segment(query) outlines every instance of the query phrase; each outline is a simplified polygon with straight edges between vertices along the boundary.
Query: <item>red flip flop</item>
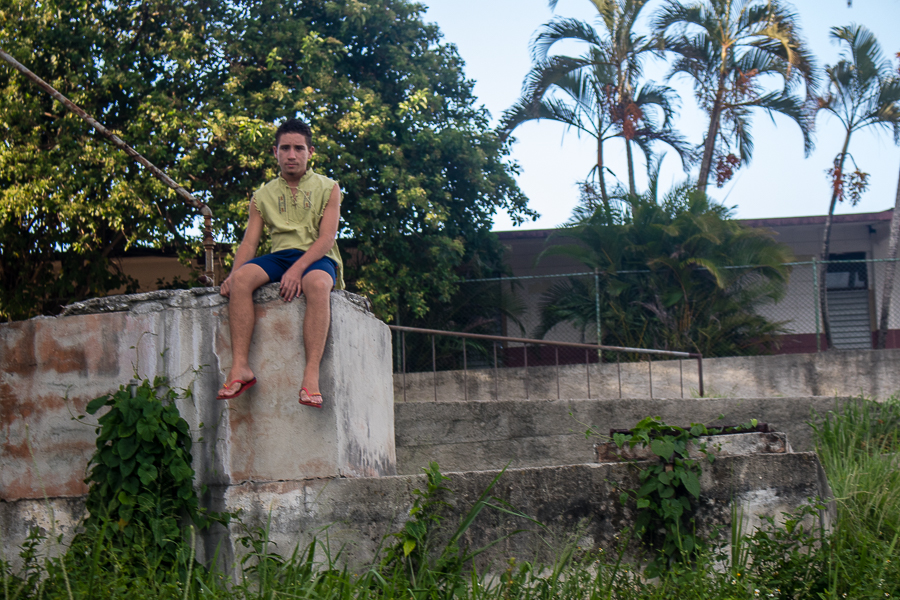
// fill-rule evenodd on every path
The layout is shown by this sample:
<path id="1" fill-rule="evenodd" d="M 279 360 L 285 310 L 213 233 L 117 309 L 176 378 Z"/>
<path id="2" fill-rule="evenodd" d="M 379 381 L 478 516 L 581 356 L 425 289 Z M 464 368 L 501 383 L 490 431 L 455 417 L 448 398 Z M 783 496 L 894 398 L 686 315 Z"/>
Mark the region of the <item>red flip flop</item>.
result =
<path id="1" fill-rule="evenodd" d="M 319 393 L 314 394 L 310 393 L 306 387 L 302 387 L 300 395 L 298 402 L 302 405 L 317 408 L 322 408 L 322 395 Z M 311 400 L 309 401 L 304 401 L 301 393 L 305 391 Z M 319 402 L 315 402 L 311 401 L 314 397 L 319 397 Z"/>
<path id="2" fill-rule="evenodd" d="M 218 393 L 216 400 L 222 400 L 232 399 L 239 396 L 252 386 L 256 384 L 258 378 L 254 377 L 249 380 L 243 380 L 237 379 L 233 380 L 224 386 Z M 225 391 L 230 391 L 230 387 L 238 383 L 241 387 L 236 393 L 229 395 L 223 395 Z"/>

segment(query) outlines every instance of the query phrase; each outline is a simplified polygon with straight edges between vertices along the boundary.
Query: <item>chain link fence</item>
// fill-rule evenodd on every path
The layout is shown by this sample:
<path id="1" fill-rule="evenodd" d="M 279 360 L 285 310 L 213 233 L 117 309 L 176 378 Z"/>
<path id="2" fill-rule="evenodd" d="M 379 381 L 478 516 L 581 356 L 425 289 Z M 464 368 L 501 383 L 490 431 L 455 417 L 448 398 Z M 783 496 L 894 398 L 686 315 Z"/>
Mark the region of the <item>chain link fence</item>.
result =
<path id="1" fill-rule="evenodd" d="M 825 351 L 826 347 L 818 281 L 824 274 L 833 345 L 837 349 L 865 349 L 873 347 L 880 313 L 887 259 L 858 259 L 791 262 L 787 284 L 773 297 L 772 284 L 755 265 L 728 268 L 726 293 L 713 294 L 710 282 L 690 288 L 661 284 L 660 276 L 650 271 L 619 272 L 614 278 L 588 272 L 553 275 L 471 280 L 462 282 L 450 316 L 441 323 L 429 323 L 433 329 L 579 343 L 694 352 L 713 357 Z M 524 350 L 521 344 L 492 345 L 469 342 L 465 349 L 458 339 L 407 338 L 406 367 L 410 372 L 460 369 L 464 359 L 470 368 L 501 366 L 545 365 L 640 360 L 639 356 L 586 356 L 583 349 L 537 347 Z M 900 290 L 895 289 L 891 300 L 888 347 L 900 346 Z"/>

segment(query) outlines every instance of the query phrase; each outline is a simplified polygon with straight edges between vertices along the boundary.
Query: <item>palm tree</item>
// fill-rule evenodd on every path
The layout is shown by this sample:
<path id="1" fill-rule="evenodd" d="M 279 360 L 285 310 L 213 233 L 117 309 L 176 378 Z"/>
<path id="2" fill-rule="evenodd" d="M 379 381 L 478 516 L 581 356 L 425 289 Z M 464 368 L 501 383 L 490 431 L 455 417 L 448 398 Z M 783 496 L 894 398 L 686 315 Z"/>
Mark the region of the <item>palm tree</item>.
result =
<path id="1" fill-rule="evenodd" d="M 654 18 L 654 27 L 661 47 L 678 55 L 670 71 L 669 77 L 684 73 L 693 79 L 696 97 L 709 116 L 709 124 L 704 144 L 697 187 L 704 192 L 715 160 L 718 170 L 731 161 L 738 162 L 732 151 L 734 143 L 741 163 L 748 163 L 752 155 L 753 143 L 750 126 L 751 109 L 757 108 L 786 115 L 798 123 L 804 138 L 804 148 L 807 156 L 812 149 L 811 128 L 804 101 L 792 93 L 801 83 L 806 85 L 807 98 L 811 98 L 817 84 L 812 56 L 801 39 L 795 17 L 779 0 L 696 0 L 688 5 L 676 0 L 668 0 Z M 783 82 L 782 90 L 768 91 L 764 83 L 767 75 L 777 75 Z"/>
<path id="2" fill-rule="evenodd" d="M 673 147 L 685 163 L 689 162 L 690 153 L 685 141 L 670 128 L 677 102 L 677 94 L 668 86 L 649 83 L 639 84 L 644 56 L 654 50 L 650 41 L 631 31 L 646 0 L 593 0 L 605 30 L 605 35 L 586 22 L 575 19 L 557 18 L 540 28 L 532 44 L 533 67 L 526 77 L 521 99 L 504 113 L 501 130 L 507 135 L 524 122 L 539 119 L 554 120 L 593 137 L 597 144 L 597 164 L 592 172 L 596 174 L 603 202 L 608 206 L 609 196 L 606 188 L 603 143 L 614 137 L 623 137 L 626 147 L 629 192 L 635 193 L 632 141 L 639 146 L 649 160 L 654 142 L 663 142 Z M 553 45 L 565 40 L 584 42 L 587 46 L 585 53 L 579 57 L 549 55 Z M 555 9 L 556 1 L 550 0 L 550 7 Z"/>
<path id="3" fill-rule="evenodd" d="M 896 269 L 896 260 L 898 256 L 898 245 L 900 245 L 900 176 L 898 176 L 898 184 L 890 228 L 888 260 L 883 286 L 882 300 L 876 348 L 885 349 L 888 326 L 889 312 Z"/>
<path id="4" fill-rule="evenodd" d="M 778 301 L 787 290 L 789 250 L 764 231 L 743 227 L 730 218 L 730 211 L 687 184 L 672 189 L 659 204 L 656 200 L 656 176 L 647 194 L 638 197 L 627 195 L 622 199 L 628 209 L 614 225 L 601 211 L 573 226 L 560 229 L 559 236 L 577 240 L 576 244 L 551 246 L 540 256 L 563 255 L 577 260 L 597 273 L 599 289 L 590 280 L 574 278 L 560 281 L 544 294 L 541 303 L 541 321 L 534 335 L 541 337 L 557 324 L 564 321 L 581 330 L 584 338 L 596 323 L 598 296 L 603 343 L 634 347 L 650 347 L 701 353 L 705 356 L 754 354 L 776 346 L 784 324 L 768 320 L 757 312 L 758 307 Z"/>
<path id="5" fill-rule="evenodd" d="M 831 36 L 836 42 L 846 45 L 841 58 L 834 66 L 826 67 L 827 91 L 818 99 L 819 107 L 839 120 L 845 131 L 843 146 L 834 161 L 832 194 L 825 222 L 820 260 L 827 261 L 829 255 L 830 237 L 833 215 L 837 202 L 844 199 L 844 168 L 852 135 L 856 132 L 873 126 L 892 129 L 896 140 L 900 133 L 900 81 L 892 72 L 890 62 L 884 58 L 879 43 L 872 33 L 863 26 L 832 27 Z M 824 333 L 829 348 L 832 344 L 825 278 L 825 264 L 819 271 L 819 291 Z"/>

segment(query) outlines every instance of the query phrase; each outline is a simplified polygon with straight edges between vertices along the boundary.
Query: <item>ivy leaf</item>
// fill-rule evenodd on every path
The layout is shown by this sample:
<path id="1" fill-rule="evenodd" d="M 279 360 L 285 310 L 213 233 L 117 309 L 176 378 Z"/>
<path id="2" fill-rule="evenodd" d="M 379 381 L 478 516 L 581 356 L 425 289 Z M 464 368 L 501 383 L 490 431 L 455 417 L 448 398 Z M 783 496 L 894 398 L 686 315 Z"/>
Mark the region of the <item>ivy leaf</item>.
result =
<path id="1" fill-rule="evenodd" d="M 173 464 L 170 468 L 170 472 L 176 481 L 181 481 L 186 479 L 190 479 L 193 475 L 193 471 L 190 466 L 185 463 L 181 458 L 177 458 L 173 463 Z"/>
<path id="2" fill-rule="evenodd" d="M 127 477 L 131 474 L 134 469 L 136 465 L 136 459 L 133 457 L 127 460 L 122 460 L 120 466 L 120 471 L 123 477 Z"/>
<path id="3" fill-rule="evenodd" d="M 152 440 L 156 436 L 159 425 L 156 420 L 143 419 L 137 422 L 136 427 L 137 432 L 143 440 L 148 441 Z"/>
<path id="4" fill-rule="evenodd" d="M 99 454 L 99 458 L 103 465 L 112 469 L 118 467 L 121 461 L 120 457 L 114 450 L 112 446 L 104 446 Z"/>
<path id="5" fill-rule="evenodd" d="M 135 409 L 132 403 L 128 400 L 127 400 L 119 404 L 119 409 L 121 412 L 124 423 L 129 426 L 134 425 L 140 417 L 140 413 Z"/>
<path id="6" fill-rule="evenodd" d="M 681 480 L 688 492 L 696 498 L 699 498 L 700 492 L 700 486 L 699 479 L 696 473 L 692 471 L 686 470 L 681 472 Z"/>
<path id="7" fill-rule="evenodd" d="M 406 539 L 403 544 L 403 548 L 404 556 L 408 556 L 414 550 L 416 546 L 416 540 L 412 539 Z"/>
<path id="8" fill-rule="evenodd" d="M 110 395 L 95 398 L 88 403 L 86 407 L 86 412 L 92 415 L 96 413 L 101 407 L 105 406 L 110 398 Z"/>
<path id="9" fill-rule="evenodd" d="M 651 444 L 651 450 L 658 456 L 665 460 L 669 460 L 675 450 L 675 446 L 674 442 L 667 438 L 655 438 Z"/>
<path id="10" fill-rule="evenodd" d="M 636 494 L 638 498 L 642 498 L 659 489 L 659 483 L 657 479 L 650 479 L 641 486 Z"/>
<path id="11" fill-rule="evenodd" d="M 139 468 L 137 473 L 143 485 L 149 485 L 153 481 L 157 479 L 158 472 L 155 466 L 146 464 L 142 464 Z"/>
<path id="12" fill-rule="evenodd" d="M 132 458 L 136 452 L 140 444 L 140 443 L 136 436 L 132 436 L 119 439 L 115 446 L 121 459 L 126 460 Z"/>
<path id="13" fill-rule="evenodd" d="M 138 479 L 134 477 L 125 477 L 122 482 L 122 490 L 133 496 L 137 496 L 139 491 L 139 486 Z"/>

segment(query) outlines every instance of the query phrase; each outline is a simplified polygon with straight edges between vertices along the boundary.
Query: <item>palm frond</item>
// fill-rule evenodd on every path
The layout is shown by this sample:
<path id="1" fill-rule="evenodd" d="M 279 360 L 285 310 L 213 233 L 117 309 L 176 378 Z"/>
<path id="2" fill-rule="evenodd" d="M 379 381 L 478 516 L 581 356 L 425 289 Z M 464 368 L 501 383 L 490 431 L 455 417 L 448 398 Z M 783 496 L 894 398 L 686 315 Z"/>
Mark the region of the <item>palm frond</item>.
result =
<path id="1" fill-rule="evenodd" d="M 540 27 L 530 44 L 531 53 L 533 62 L 538 63 L 546 61 L 550 50 L 555 43 L 565 40 L 581 41 L 589 45 L 595 46 L 603 44 L 603 40 L 591 25 L 578 19 L 558 17 Z"/>

